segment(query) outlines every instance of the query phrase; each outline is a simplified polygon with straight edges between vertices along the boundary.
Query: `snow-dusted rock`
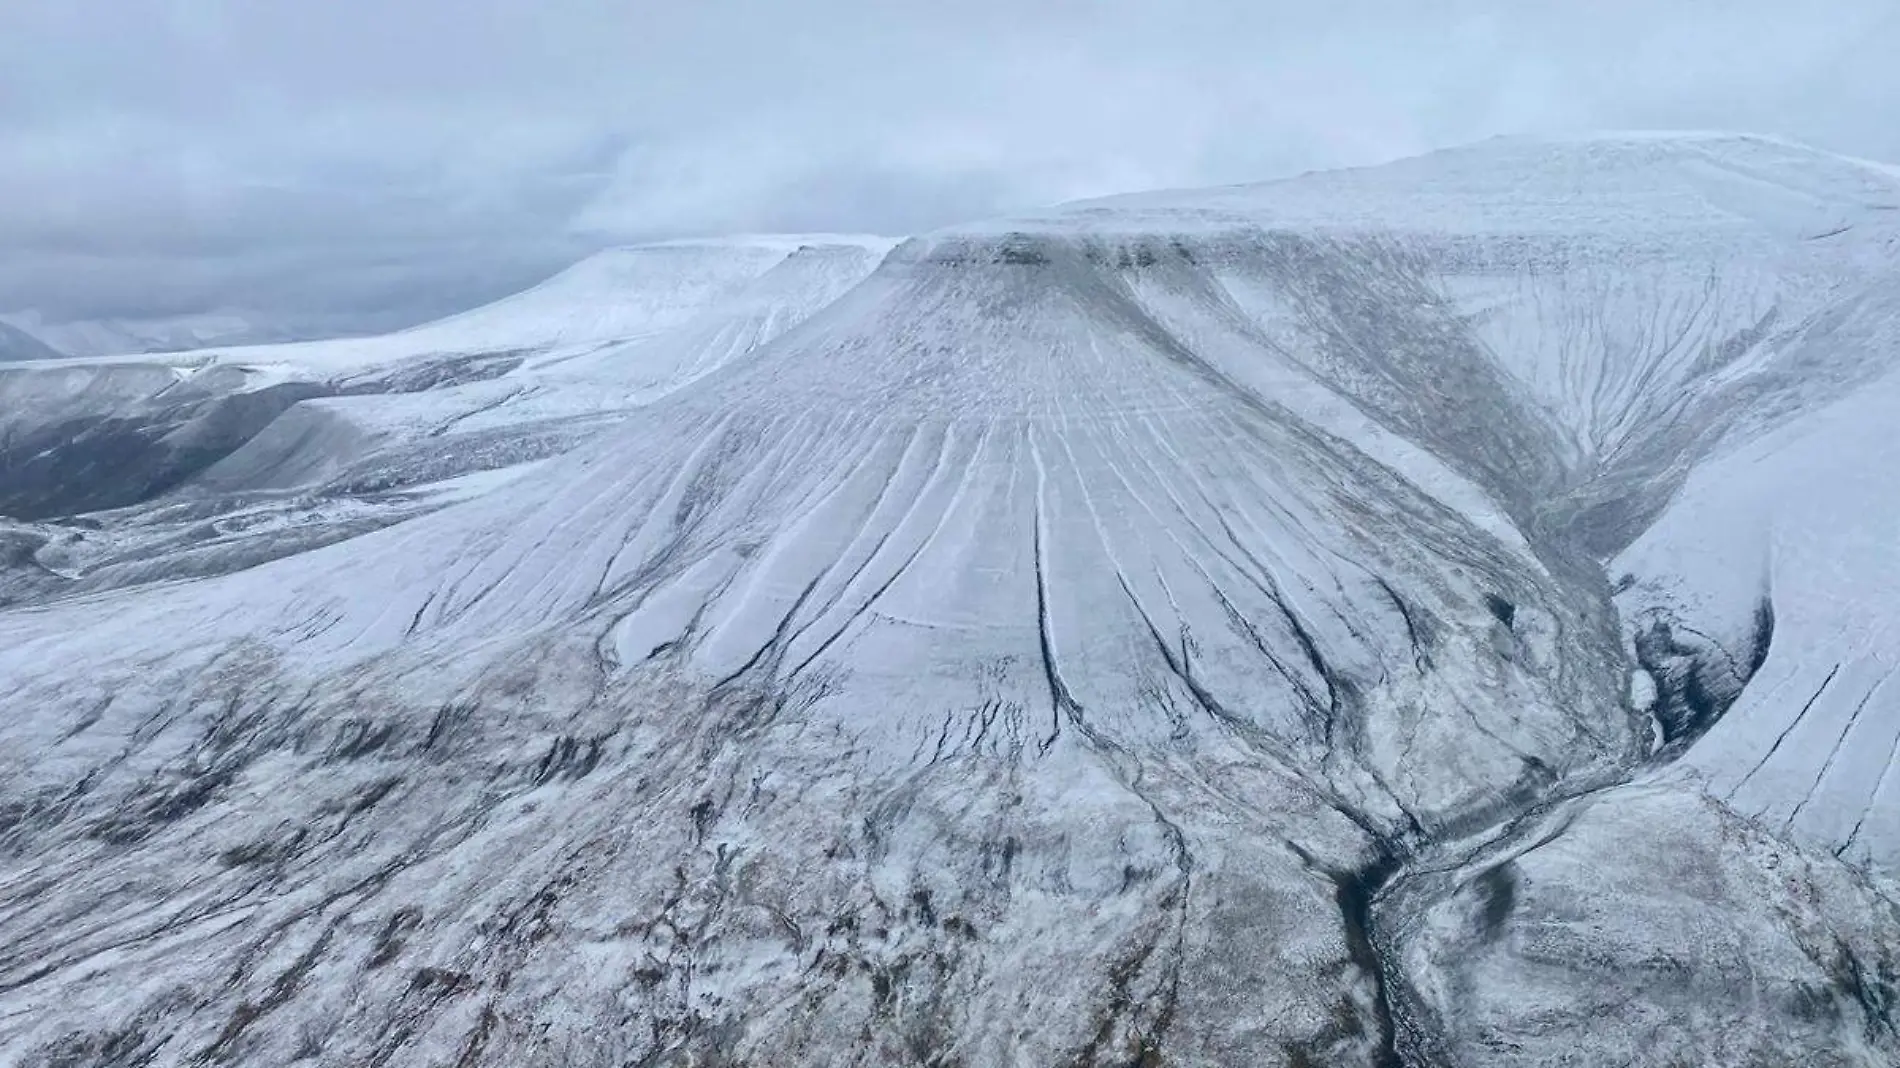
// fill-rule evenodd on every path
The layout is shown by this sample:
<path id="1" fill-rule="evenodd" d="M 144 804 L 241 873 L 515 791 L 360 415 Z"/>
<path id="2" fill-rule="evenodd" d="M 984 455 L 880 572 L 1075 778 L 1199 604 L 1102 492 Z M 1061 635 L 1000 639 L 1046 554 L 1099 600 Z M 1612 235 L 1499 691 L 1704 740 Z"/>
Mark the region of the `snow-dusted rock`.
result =
<path id="1" fill-rule="evenodd" d="M 678 266 L 648 310 L 702 300 L 638 337 L 614 311 L 536 319 L 540 349 L 508 331 L 551 307 L 546 291 L 445 324 L 431 354 L 499 362 L 438 388 L 303 400 L 204 473 L 223 492 L 324 481 L 332 508 L 362 507 L 404 463 L 456 475 L 505 464 L 433 464 L 432 438 L 583 428 L 530 471 L 456 485 L 449 504 L 346 540 L 200 579 L 163 560 L 135 589 L 113 582 L 0 611 L 0 1044 L 24 1063 L 989 1064 L 1883 1064 L 1894 1059 L 1900 935 L 1889 873 L 1900 829 L 1879 818 L 1881 719 L 1791 705 L 1819 664 L 1842 660 L 1840 700 L 1879 700 L 1886 498 L 1875 413 L 1892 408 L 1891 276 L 1900 260 L 1900 180 L 1890 170 L 1757 138 L 1685 137 L 1489 143 L 1382 168 L 1204 193 L 1147 194 L 937 233 L 883 250 L 832 243 L 718 275 Z M 321 362 L 341 390 L 403 372 L 381 339 L 308 357 L 235 361 L 278 384 Z"/>

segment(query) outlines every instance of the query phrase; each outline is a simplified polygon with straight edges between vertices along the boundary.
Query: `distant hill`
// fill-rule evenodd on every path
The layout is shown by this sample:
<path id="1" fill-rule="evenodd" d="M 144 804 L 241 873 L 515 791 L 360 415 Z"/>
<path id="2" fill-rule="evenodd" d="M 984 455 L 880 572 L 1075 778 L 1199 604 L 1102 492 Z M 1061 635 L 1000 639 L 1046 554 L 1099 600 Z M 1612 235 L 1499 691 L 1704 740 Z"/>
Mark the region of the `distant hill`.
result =
<path id="1" fill-rule="evenodd" d="M 0 362 L 10 362 L 54 358 L 65 355 L 28 332 L 5 323 L 0 323 Z"/>
<path id="2" fill-rule="evenodd" d="M 213 345 L 235 345 L 286 342 L 310 335 L 275 324 L 257 323 L 247 316 L 229 313 L 210 313 L 151 319 L 48 320 L 33 311 L 0 317 L 0 325 L 27 332 L 64 355 L 86 357 L 191 350 Z"/>

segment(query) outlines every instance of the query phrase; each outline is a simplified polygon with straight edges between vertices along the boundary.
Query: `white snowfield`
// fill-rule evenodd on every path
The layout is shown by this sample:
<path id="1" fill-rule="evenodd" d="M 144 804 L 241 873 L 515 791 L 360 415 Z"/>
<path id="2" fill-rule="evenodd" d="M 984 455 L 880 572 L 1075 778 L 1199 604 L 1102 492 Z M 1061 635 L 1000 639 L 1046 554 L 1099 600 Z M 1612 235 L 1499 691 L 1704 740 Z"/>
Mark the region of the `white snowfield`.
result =
<path id="1" fill-rule="evenodd" d="M 1900 791 L 1892 413 L 1900 410 L 1900 174 L 1759 137 L 1690 135 L 1496 141 L 1381 167 L 1229 189 L 1122 197 L 885 244 L 839 237 L 699 243 L 610 252 L 509 301 L 389 338 L 113 362 L 111 381 L 224 374 L 208 395 L 293 398 L 239 444 L 136 501 L 76 516 L 22 464 L 15 597 L 0 628 L 0 1048 L 31 1064 L 1890 1064 L 1900 1057 Z M 4 396 L 138 394 L 71 363 L 0 381 Z M 158 440 L 227 440 L 194 407 Z"/>

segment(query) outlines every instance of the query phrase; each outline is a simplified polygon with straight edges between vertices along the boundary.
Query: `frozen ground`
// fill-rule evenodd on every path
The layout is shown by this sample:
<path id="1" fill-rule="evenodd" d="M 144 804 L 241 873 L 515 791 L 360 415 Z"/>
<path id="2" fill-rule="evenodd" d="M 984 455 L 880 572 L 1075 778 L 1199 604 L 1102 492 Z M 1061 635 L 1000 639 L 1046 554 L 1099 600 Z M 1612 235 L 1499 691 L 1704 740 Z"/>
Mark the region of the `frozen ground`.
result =
<path id="1" fill-rule="evenodd" d="M 1900 927 L 1893 541 L 1900 514 L 1884 420 L 1896 409 L 1900 180 L 1892 170 L 1763 139 L 1702 135 L 1493 142 L 1389 166 L 1241 188 L 1118 198 L 883 245 L 835 238 L 640 249 L 594 261 L 502 305 L 380 340 L 0 371 L 11 439 L 8 607 L 1 616 L 0 838 L 0 1048 L 20 1064 L 1892 1064 L 1899 1057 Z M 146 473 L 103 503 L 60 496 L 108 458 Z"/>

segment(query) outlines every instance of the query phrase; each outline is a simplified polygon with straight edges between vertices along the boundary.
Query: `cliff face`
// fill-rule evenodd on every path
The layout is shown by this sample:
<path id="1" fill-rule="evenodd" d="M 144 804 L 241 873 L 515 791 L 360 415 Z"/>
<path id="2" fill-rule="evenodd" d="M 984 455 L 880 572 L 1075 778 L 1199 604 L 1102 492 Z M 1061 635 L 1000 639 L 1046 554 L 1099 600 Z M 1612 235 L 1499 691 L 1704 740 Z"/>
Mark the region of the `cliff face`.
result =
<path id="1" fill-rule="evenodd" d="M 270 521 L 330 535 L 222 564 L 149 537 L 137 573 L 30 546 L 24 558 L 50 572 L 0 616 L 1 1045 L 25 1063 L 966 1064 L 1884 1064 L 1895 1058 L 1900 925 L 1887 880 L 1900 832 L 1879 818 L 1900 723 L 1883 715 L 1881 527 L 1900 510 L 1875 480 L 1813 474 L 1822 444 L 1839 472 L 1884 455 L 1877 413 L 1892 410 L 1900 180 L 1885 169 L 1751 138 L 1494 142 L 1382 168 L 1209 193 L 1149 194 L 913 239 L 886 257 L 802 248 L 638 337 L 508 336 L 511 356 L 479 375 L 419 375 L 416 354 L 324 355 L 327 398 L 301 399 L 186 485 L 89 522 L 107 539 L 187 504 L 228 516 L 234 493 L 303 494 Z M 1837 661 L 1852 714 L 1804 708 L 1801 681 Z M 435 486 L 367 534 L 343 520 L 399 486 Z M 1762 502 L 1836 516 L 1787 550 Z M 492 449 L 425 454 L 424 423 Z M 1863 819 L 1763 818 L 1738 797 Z M 1817 594 L 1853 605 L 1858 632 L 1830 630 Z M 1844 568 L 1821 574 L 1812 555 L 1833 536 Z"/>

